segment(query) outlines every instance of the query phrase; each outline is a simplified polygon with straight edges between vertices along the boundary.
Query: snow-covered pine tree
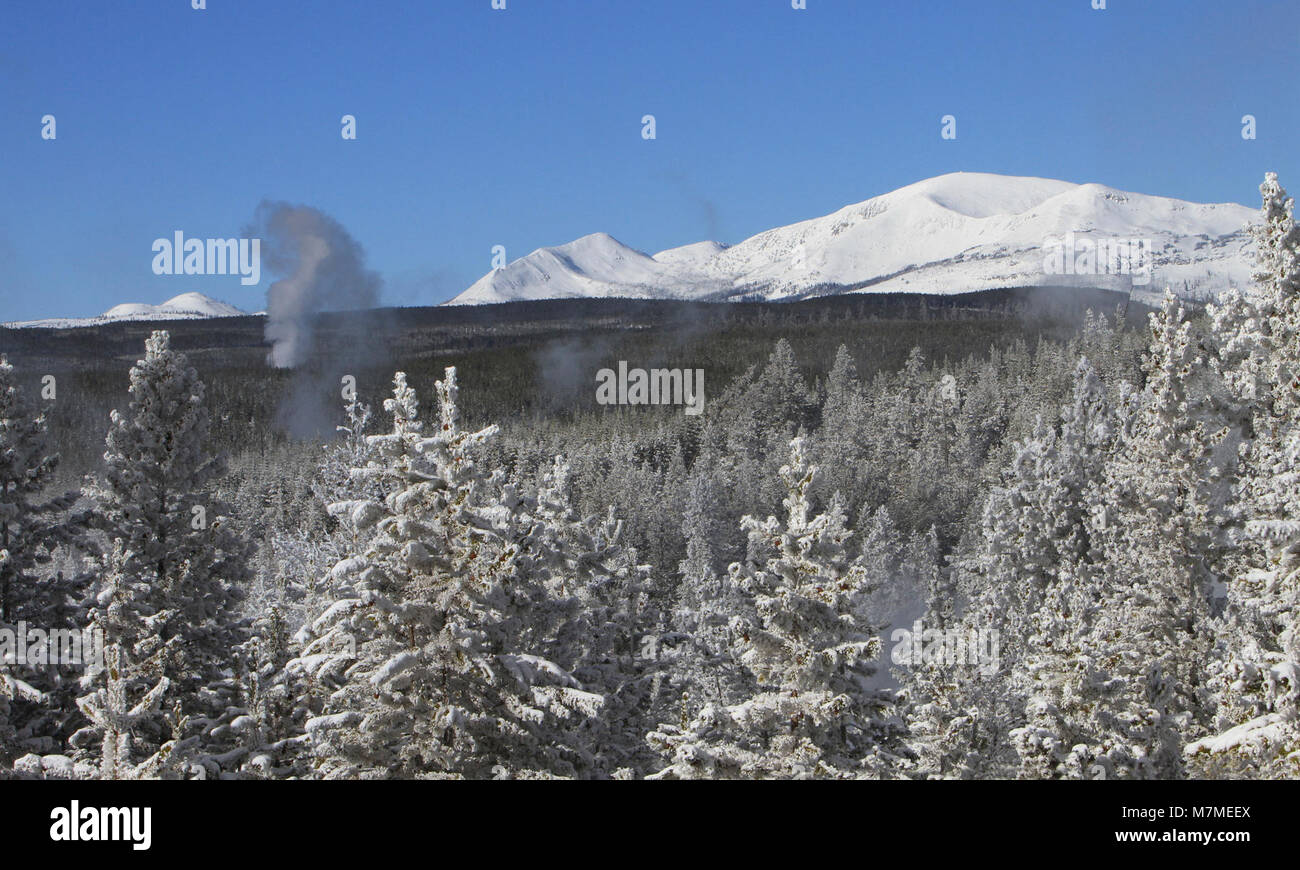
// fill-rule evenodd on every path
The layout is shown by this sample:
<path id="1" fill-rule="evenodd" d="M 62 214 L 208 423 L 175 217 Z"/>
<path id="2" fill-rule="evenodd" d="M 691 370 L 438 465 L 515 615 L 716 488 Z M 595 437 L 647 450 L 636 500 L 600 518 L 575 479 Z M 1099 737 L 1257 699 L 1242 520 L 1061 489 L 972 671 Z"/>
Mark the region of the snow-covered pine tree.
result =
<path id="1" fill-rule="evenodd" d="M 254 581 L 245 602 L 244 611 L 255 623 L 255 640 L 259 640 L 261 628 L 283 629 L 291 634 L 335 599 L 330 570 L 348 552 L 356 552 L 365 546 L 358 529 L 327 515 L 326 507 L 341 500 L 358 497 L 358 482 L 351 477 L 352 469 L 366 466 L 370 452 L 365 435 L 371 419 L 371 409 L 354 398 L 344 403 L 344 422 L 335 428 L 342 436 L 325 445 L 316 461 L 312 463 L 307 489 L 314 500 L 312 513 L 325 518 L 318 527 L 306 528 L 295 524 L 287 528 L 271 524 L 253 560 Z M 373 482 L 359 494 L 382 500 L 383 492 Z M 262 650 L 281 641 L 261 637 L 256 647 Z M 266 621 L 274 610 L 276 619 Z"/>
<path id="2" fill-rule="evenodd" d="M 905 535 L 901 535 L 887 507 L 879 504 L 873 511 L 866 506 L 860 511 L 856 528 L 860 540 L 861 562 L 869 584 L 878 590 L 872 596 L 873 612 L 882 619 L 897 624 L 905 622 L 913 605 L 919 602 L 923 608 L 924 591 L 913 587 L 903 568 L 909 541 Z"/>
<path id="3" fill-rule="evenodd" d="M 210 734 L 237 712 L 234 650 L 248 638 L 247 627 L 236 609 L 247 581 L 248 548 L 232 529 L 227 507 L 211 494 L 209 485 L 225 465 L 208 443 L 209 415 L 205 405 L 203 383 L 184 355 L 172 349 L 167 331 L 155 331 L 146 342 L 146 355 L 130 371 L 130 408 L 112 413 L 103 468 L 86 489 L 95 502 L 98 525 L 117 548 L 105 568 L 125 580 L 104 579 L 89 620 L 105 630 L 105 643 L 119 647 L 128 678 L 153 684 L 168 683 L 167 697 L 181 706 L 184 718 L 211 743 Z M 167 736 L 144 723 L 140 727 L 159 747 Z M 125 596 L 116 618 L 106 615 L 111 600 Z"/>
<path id="4" fill-rule="evenodd" d="M 841 491 L 849 507 L 858 504 L 866 497 L 865 486 L 861 478 L 867 472 L 863 428 L 868 421 L 865 399 L 853 357 L 846 346 L 841 343 L 826 379 L 825 394 L 822 404 L 819 437 L 812 447 L 817 450 L 816 461 L 830 472 L 821 485 L 824 492 Z"/>
<path id="5" fill-rule="evenodd" d="M 860 397 L 861 387 L 855 362 L 846 345 L 842 344 L 837 347 L 836 355 L 826 379 L 825 394 L 822 405 L 822 426 L 826 431 L 826 435 L 833 438 L 843 431 L 851 420 Z"/>
<path id="6" fill-rule="evenodd" d="M 1189 766 L 1200 775 L 1213 777 L 1300 778 L 1300 519 L 1300 427 L 1294 427 L 1282 450 L 1265 462 L 1256 453 L 1244 498 L 1249 511 L 1245 532 L 1259 544 L 1249 552 L 1245 568 L 1231 581 L 1221 660 L 1209 682 L 1218 703 L 1214 725 L 1216 733 L 1186 746 Z"/>
<path id="7" fill-rule="evenodd" d="M 575 694 L 573 700 L 604 698 L 599 716 L 572 716 L 564 737 L 586 760 L 583 775 L 603 778 L 624 769 L 641 771 L 650 761 L 643 739 L 649 718 L 670 691 L 661 650 L 664 644 L 663 613 L 648 565 L 639 564 L 637 550 L 622 544 L 623 523 L 609 506 L 603 516 L 583 516 L 573 504 L 570 462 L 558 455 L 534 487 L 517 480 L 505 487 L 490 514 L 502 538 L 516 546 L 515 570 L 533 591 L 532 603 L 516 608 L 515 646 L 545 659 L 576 678 L 586 695 Z M 578 692 L 576 685 L 567 689 L 545 689 L 546 694 Z"/>
<path id="8" fill-rule="evenodd" d="M 800 370 L 792 347 L 787 339 L 781 337 L 775 346 L 766 366 L 755 383 L 752 395 L 760 416 L 760 425 L 766 433 L 791 433 L 808 425 L 813 406 L 807 385 Z"/>
<path id="9" fill-rule="evenodd" d="M 1294 200 L 1281 185 L 1276 173 L 1269 172 L 1260 188 L 1262 197 L 1261 222 L 1252 227 L 1252 236 L 1255 243 L 1255 269 L 1252 275 L 1254 295 L 1259 303 L 1256 307 L 1265 311 L 1277 329 L 1272 331 L 1276 338 L 1284 339 L 1293 336 L 1300 327 L 1287 313 L 1293 313 L 1300 287 L 1300 228 L 1294 220 Z M 1269 382 L 1279 388 L 1290 383 L 1271 378 Z M 1275 359 L 1272 364 L 1280 367 L 1281 361 Z"/>
<path id="10" fill-rule="evenodd" d="M 1088 360 L 1080 358 L 1075 366 L 1072 401 L 1061 408 L 1059 431 L 1039 418 L 1034 434 L 1014 446 L 1011 463 L 985 501 L 973 547 L 965 547 L 955 566 L 955 579 L 967 607 L 960 621 L 961 632 L 997 631 L 1001 640 L 998 672 L 990 676 L 970 668 L 951 674 L 955 683 L 944 706 L 949 717 L 967 730 L 967 746 L 952 745 L 931 775 L 1006 776 L 1016 763 L 1011 747 L 1011 731 L 1025 723 L 1025 705 L 1032 694 L 1047 691 L 1036 680 L 1044 671 L 1027 663 L 1034 655 L 1053 656 L 1052 647 L 1038 631 L 1056 622 L 1041 623 L 1052 602 L 1078 588 L 1091 590 L 1097 583 L 1085 524 L 1093 508 L 1092 491 L 1114 438 L 1115 427 L 1104 388 Z"/>
<path id="11" fill-rule="evenodd" d="M 157 737 L 147 740 L 138 739 L 142 731 L 154 736 L 162 732 L 159 711 L 171 683 L 154 660 L 130 655 L 124 647 L 136 641 L 147 619 L 148 581 L 131 572 L 122 539 L 104 557 L 105 568 L 93 612 L 93 625 L 104 646 L 100 668 L 88 670 L 82 682 L 92 688 L 76 702 L 91 724 L 72 738 L 80 759 L 95 766 L 99 778 L 108 780 L 141 778 L 147 769 L 146 760 L 158 753 L 169 756 L 171 747 Z"/>
<path id="12" fill-rule="evenodd" d="M 20 621 L 45 630 L 75 630 L 80 624 L 86 578 L 79 572 L 64 573 L 51 566 L 54 556 L 68 547 L 84 547 L 85 517 L 73 511 L 76 491 L 48 496 L 59 457 L 49 451 L 46 419 L 26 397 L 8 360 L 0 354 L 0 627 L 18 630 Z M 36 667 L 0 661 L 0 692 L 5 710 L 0 716 L 0 743 L 8 742 L 11 753 L 0 747 L 0 755 L 15 755 L 22 751 L 44 753 L 53 752 L 67 735 L 63 727 L 74 713 L 75 681 L 66 668 L 56 664 Z"/>
<path id="13" fill-rule="evenodd" d="M 688 483 L 687 505 L 682 526 L 688 554 L 678 567 L 680 581 L 672 617 L 673 634 L 664 640 L 673 652 L 672 665 L 675 691 L 681 696 L 681 702 L 692 715 L 706 704 L 733 705 L 754 692 L 752 677 L 736 658 L 736 635 L 740 626 L 755 619 L 750 600 L 735 584 L 733 576 L 718 563 L 715 547 L 722 536 L 712 458 L 704 458 L 696 464 Z"/>
<path id="14" fill-rule="evenodd" d="M 895 727 L 889 694 L 867 687 L 881 643 L 864 615 L 870 593 L 862 567 L 848 552 L 849 531 L 836 498 L 823 514 L 810 517 L 809 495 L 817 470 L 808 463 L 804 437 L 792 440 L 789 463 L 780 470 L 787 491 L 785 520 L 744 518 L 751 551 L 747 565 L 732 564 L 732 578 L 754 598 L 758 620 L 741 635 L 741 660 L 756 678 L 758 693 L 731 707 L 708 705 L 685 727 L 667 724 L 648 735 L 649 742 L 672 762 L 654 778 L 844 778 L 885 775 L 894 765 Z"/>
<path id="15" fill-rule="evenodd" d="M 48 564 L 55 549 L 80 539 L 84 519 L 68 514 L 78 495 L 74 491 L 50 498 L 45 495 L 58 464 L 58 455 L 48 451 L 46 416 L 36 411 L 25 395 L 6 356 L 0 355 L 0 626 L 24 620 L 50 627 L 64 624 L 70 613 L 68 598 L 77 594 L 79 583 L 73 578 L 63 579 L 60 575 L 42 576 L 35 569 Z"/>
<path id="16" fill-rule="evenodd" d="M 1034 436 L 1020 443 L 1002 483 L 991 492 L 983 511 L 982 547 L 973 561 L 967 563 L 964 594 L 970 599 L 972 613 L 1003 630 L 1010 637 L 1023 637 L 1048 588 L 1060 582 L 1077 582 L 1089 569 L 1090 551 L 1085 525 L 1093 507 L 1091 487 L 1100 476 L 1116 430 L 1103 387 L 1087 359 L 1080 359 L 1076 368 L 1072 402 L 1061 409 L 1060 431 L 1040 420 Z M 1018 662 L 1020 649 L 1009 649 L 1008 665 Z"/>
<path id="17" fill-rule="evenodd" d="M 1294 221 L 1294 203 L 1271 172 L 1262 186 L 1261 222 L 1253 228 L 1256 262 L 1252 285 L 1242 294 L 1231 293 L 1212 311 L 1226 378 L 1245 410 L 1252 441 L 1245 457 L 1237 503 L 1243 527 L 1234 575 L 1228 584 L 1220 660 L 1210 681 L 1218 705 L 1212 735 L 1185 748 L 1190 767 L 1204 776 L 1300 777 L 1300 641 L 1296 630 L 1300 605 L 1300 499 L 1295 468 L 1300 457 L 1300 229 Z"/>
<path id="18" fill-rule="evenodd" d="M 941 565 L 936 531 L 933 527 L 926 533 L 913 533 L 898 569 L 898 581 L 908 587 L 924 606 L 916 615 L 920 621 L 922 656 L 919 662 L 910 655 L 893 669 L 900 683 L 899 704 L 908 727 L 906 742 L 910 757 L 908 766 L 913 776 L 928 778 L 965 778 L 974 775 L 990 743 L 982 732 L 980 716 L 970 705 L 968 669 L 974 670 L 980 663 L 967 659 L 980 649 L 962 639 L 960 649 L 953 633 L 964 629 L 957 615 L 959 603 L 950 572 Z M 902 622 L 896 626 L 914 633 L 918 624 Z M 908 644 L 912 637 L 899 641 Z"/>
<path id="19" fill-rule="evenodd" d="M 310 488 L 319 502 L 328 505 L 354 496 L 359 482 L 352 476 L 352 469 L 363 468 L 367 465 L 372 451 L 367 436 L 373 414 L 372 409 L 355 398 L 344 403 L 344 422 L 335 428 L 343 437 L 325 448 Z M 382 498 L 382 493 L 375 487 L 370 494 Z"/>
<path id="20" fill-rule="evenodd" d="M 308 778 L 312 772 L 310 742 L 305 730 L 305 723 L 323 708 L 323 700 L 299 670 L 287 667 L 293 658 L 289 627 L 280 606 L 271 605 L 255 625 L 253 637 L 240 652 L 245 666 L 240 676 L 246 713 L 230 722 L 230 730 L 238 735 L 241 746 L 227 754 L 227 766 L 238 770 L 230 777 L 264 779 Z"/>
<path id="21" fill-rule="evenodd" d="M 522 615 L 545 594 L 537 580 L 518 570 L 519 545 L 502 537 L 499 526 L 500 476 L 488 476 L 475 461 L 481 445 L 497 431 L 494 425 L 472 433 L 459 427 L 455 370 L 451 367 L 437 385 L 439 416 L 436 433 L 425 437 L 418 416 L 418 401 L 403 372 L 396 375 L 393 398 L 384 402 L 394 419 L 393 432 L 368 438 L 378 456 L 353 474 L 362 482 L 377 482 L 388 495 L 382 502 L 366 497 L 332 505 L 331 513 L 372 534 L 364 550 L 341 561 L 332 573 L 353 586 L 311 623 L 302 656 L 290 665 L 331 689 L 322 714 L 306 722 L 321 775 L 332 778 L 512 777 L 577 775 L 590 763 L 565 734 L 569 719 L 593 715 L 602 702 L 554 662 L 515 647 Z"/>
<path id="22" fill-rule="evenodd" d="M 0 779 L 4 779 L 12 764 L 23 752 L 15 724 L 14 701 L 21 700 L 37 703 L 44 701 L 42 694 L 29 684 L 8 672 L 9 667 L 0 668 Z"/>
<path id="23" fill-rule="evenodd" d="M 1023 775 L 1120 778 L 1177 778 L 1184 775 L 1181 746 L 1205 725 L 1207 711 L 1203 688 L 1211 641 L 1210 604 L 1223 554 L 1222 525 L 1235 464 L 1237 435 L 1216 408 L 1213 368 L 1176 299 L 1168 293 L 1160 312 L 1150 317 L 1154 339 L 1146 363 L 1147 383 L 1136 404 L 1134 418 L 1121 424 L 1115 448 L 1092 500 L 1085 532 L 1102 577 L 1095 593 L 1080 585 L 1061 585 L 1039 611 L 1028 669 L 1036 681 L 1026 708 L 1031 722 L 1015 735 Z"/>
<path id="24" fill-rule="evenodd" d="M 889 504 L 892 519 L 908 535 L 924 522 L 919 502 L 937 486 L 933 469 L 923 465 L 917 452 L 925 425 L 925 405 L 933 384 L 925 356 L 919 347 L 913 347 L 901 370 L 887 378 L 879 377 L 871 390 L 879 406 L 873 429 L 889 433 L 887 438 L 878 438 L 873 447 L 873 466 L 868 472 L 869 479 L 880 479 L 882 485 L 877 491 L 868 493 L 869 502 Z"/>
<path id="25" fill-rule="evenodd" d="M 134 704 L 129 703 L 122 651 L 120 645 L 112 644 L 105 649 L 106 656 L 104 686 L 78 700 L 78 706 L 100 735 L 101 747 L 97 768 L 99 778 L 106 780 L 157 778 L 157 760 L 160 754 L 170 753 L 171 746 L 166 744 L 144 762 L 132 762 L 133 733 L 144 719 L 157 716 L 168 686 L 165 676 Z"/>

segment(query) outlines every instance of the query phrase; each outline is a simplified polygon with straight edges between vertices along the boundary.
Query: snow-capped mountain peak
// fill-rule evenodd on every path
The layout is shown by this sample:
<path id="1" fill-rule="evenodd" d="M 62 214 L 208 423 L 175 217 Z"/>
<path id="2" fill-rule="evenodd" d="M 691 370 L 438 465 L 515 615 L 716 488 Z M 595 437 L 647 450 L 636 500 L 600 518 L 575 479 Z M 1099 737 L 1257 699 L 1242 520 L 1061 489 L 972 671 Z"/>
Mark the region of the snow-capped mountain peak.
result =
<path id="1" fill-rule="evenodd" d="M 106 319 L 150 319 L 160 317 L 191 317 L 195 318 L 241 316 L 246 313 L 236 307 L 196 292 L 188 292 L 174 297 L 158 305 L 152 305 L 145 303 L 128 303 L 114 306 L 100 316 Z"/>
<path id="2" fill-rule="evenodd" d="M 116 321 L 198 319 L 245 316 L 246 312 L 234 306 L 197 292 L 186 292 L 157 305 L 146 303 L 125 303 L 113 306 L 99 316 L 86 318 L 54 318 L 4 324 L 12 328 L 70 328 L 95 325 Z"/>
<path id="3" fill-rule="evenodd" d="M 727 248 L 724 244 L 714 241 L 703 241 L 666 250 L 654 255 L 653 259 L 665 265 L 698 269 L 702 268 L 707 262 Z"/>
<path id="4" fill-rule="evenodd" d="M 816 292 L 903 292 L 952 293 L 1006 287 L 1069 283 L 1156 293 L 1167 285 L 1189 294 L 1212 293 L 1249 280 L 1246 226 L 1256 212 L 1238 204 L 1202 204 L 1122 191 L 1100 184 L 960 171 L 926 179 L 820 217 L 765 231 L 730 247 L 711 241 L 671 249 L 649 257 L 600 232 L 568 244 L 536 251 L 482 278 L 450 304 L 474 304 L 515 300 L 604 296 L 653 298 L 794 299 Z M 1053 273 L 1047 264 L 1047 246 L 1068 236 L 1086 244 L 1143 242 L 1150 252 L 1149 273 L 1141 275 L 1105 271 L 1104 264 L 1091 274 Z"/>
<path id="5" fill-rule="evenodd" d="M 606 233 L 594 233 L 563 245 L 540 248 L 502 268 L 490 272 L 454 300 L 453 304 L 480 304 L 531 299 L 670 296 L 669 288 L 690 277 L 707 282 L 707 277 L 697 273 L 694 263 L 704 263 L 712 252 L 707 246 L 723 247 L 714 243 L 703 243 L 676 249 L 651 257 L 622 243 Z"/>

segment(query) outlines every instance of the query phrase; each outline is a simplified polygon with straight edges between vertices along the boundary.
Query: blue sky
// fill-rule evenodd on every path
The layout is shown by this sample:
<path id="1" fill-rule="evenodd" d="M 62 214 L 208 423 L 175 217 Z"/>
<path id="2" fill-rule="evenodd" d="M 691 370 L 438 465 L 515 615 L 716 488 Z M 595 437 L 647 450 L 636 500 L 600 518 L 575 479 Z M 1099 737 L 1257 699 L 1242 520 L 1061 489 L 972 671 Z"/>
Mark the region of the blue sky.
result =
<path id="1" fill-rule="evenodd" d="M 1300 190 L 1300 123 L 1295 58 L 1300 45 L 1300 3 L 1290 0 L 1115 0 L 1096 12 L 1088 0 L 812 0 L 799 12 L 786 0 L 511 0 L 498 12 L 489 1 L 212 0 L 199 12 L 186 0 L 9 0 L 0 29 L 0 320 L 92 315 L 123 301 L 159 302 L 191 289 L 258 311 L 273 275 L 248 288 L 232 276 L 154 276 L 151 242 L 180 228 L 188 237 L 235 237 L 266 198 L 317 207 L 338 220 L 366 249 L 369 266 L 384 275 L 386 305 L 436 304 L 461 291 L 489 269 L 492 245 L 505 245 L 509 259 L 600 230 L 649 253 L 709 237 L 733 244 L 760 230 L 816 216 L 929 176 L 959 170 L 1045 176 L 1201 201 L 1258 202 L 1256 188 L 1267 169 Z M 940 117 L 957 116 L 958 139 L 941 140 Z M 1241 139 L 1241 116 L 1258 118 L 1258 140 Z M 357 117 L 356 141 L 339 136 L 344 113 Z M 657 140 L 641 139 L 641 117 L 657 118 Z M 41 139 L 41 117 L 57 118 L 57 140 Z"/>

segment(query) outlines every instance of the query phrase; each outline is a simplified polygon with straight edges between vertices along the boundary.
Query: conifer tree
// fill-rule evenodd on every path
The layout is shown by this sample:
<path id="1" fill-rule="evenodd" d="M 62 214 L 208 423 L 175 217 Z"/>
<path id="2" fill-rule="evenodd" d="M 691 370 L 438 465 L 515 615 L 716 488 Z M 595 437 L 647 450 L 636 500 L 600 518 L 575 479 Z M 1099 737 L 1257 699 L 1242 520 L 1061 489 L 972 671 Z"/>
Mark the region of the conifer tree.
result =
<path id="1" fill-rule="evenodd" d="M 157 751 L 169 753 L 160 740 L 141 740 L 142 733 L 160 733 L 160 712 L 171 681 L 165 676 L 159 676 L 156 662 L 130 655 L 127 646 L 139 633 L 146 616 L 142 609 L 142 598 L 148 593 L 147 582 L 131 573 L 122 540 L 117 540 L 112 552 L 105 557 L 106 569 L 93 612 L 94 625 L 104 649 L 104 658 L 99 667 L 88 671 L 82 682 L 93 688 L 77 700 L 77 705 L 91 724 L 72 738 L 82 760 L 95 763 L 99 778 L 108 780 L 142 778 L 147 767 L 144 763 Z"/>
<path id="2" fill-rule="evenodd" d="M 172 349 L 167 331 L 155 331 L 146 343 L 146 356 L 131 369 L 129 409 L 112 413 L 103 469 L 88 486 L 100 526 L 115 547 L 113 556 L 105 560 L 105 575 L 89 620 L 104 631 L 106 645 L 119 648 L 128 693 L 145 684 L 166 684 L 169 698 L 181 706 L 186 722 L 209 735 L 234 713 L 236 698 L 234 650 L 247 639 L 247 627 L 236 611 L 247 582 L 248 548 L 232 529 L 226 506 L 211 494 L 209 485 L 224 467 L 223 458 L 211 452 L 204 385 L 183 354 Z M 152 735 L 156 747 L 166 740 L 156 729 Z"/>
<path id="3" fill-rule="evenodd" d="M 970 669 L 952 674 L 956 687 L 949 693 L 948 716 L 968 729 L 970 745 L 963 751 L 939 758 L 940 776 L 952 769 L 958 775 L 1005 775 L 1015 763 L 1011 750 L 1011 732 L 1027 723 L 1026 707 L 1034 696 L 1054 693 L 1057 683 L 1044 684 L 1050 669 L 1031 660 L 1037 655 L 1053 659 L 1059 647 L 1048 639 L 1065 626 L 1060 608 L 1079 591 L 1091 595 L 1100 581 L 1087 525 L 1095 504 L 1095 490 L 1117 429 L 1104 390 L 1087 358 L 1075 365 L 1072 400 L 1061 408 L 1059 428 L 1040 418 L 1032 435 L 1014 445 L 1012 460 L 984 504 L 974 546 L 957 559 L 955 576 L 962 598 L 970 602 L 960 621 L 961 633 L 997 631 L 999 639 L 999 670 L 993 675 Z"/>
<path id="4" fill-rule="evenodd" d="M 39 576 L 37 569 L 48 564 L 56 548 L 78 539 L 85 519 L 68 515 L 78 493 L 70 492 L 51 499 L 44 496 L 59 462 L 58 455 L 48 451 L 46 417 L 33 408 L 17 381 L 15 370 L 6 357 L 0 354 L 0 626 L 26 620 L 49 626 L 61 624 L 69 613 L 69 597 L 77 594 L 77 583 L 56 576 Z"/>
<path id="5" fill-rule="evenodd" d="M 673 615 L 676 643 L 680 648 L 672 663 L 676 678 L 674 684 L 687 708 L 693 712 L 710 703 L 725 705 L 736 703 L 753 692 L 752 678 L 736 657 L 736 637 L 741 625 L 754 618 L 746 596 L 736 585 L 731 574 L 718 563 L 715 543 L 722 537 L 715 484 L 711 474 L 711 462 L 700 461 L 691 477 L 683 528 L 687 544 L 687 557 L 679 565 L 680 584 Z"/>
<path id="6" fill-rule="evenodd" d="M 459 777 L 470 778 L 578 775 L 589 761 L 564 733 L 566 719 L 594 715 L 602 700 L 552 661 L 517 648 L 523 613 L 543 599 L 547 591 L 520 567 L 520 543 L 506 539 L 500 531 L 499 475 L 489 476 L 479 467 L 476 456 L 497 427 L 471 432 L 459 428 L 455 370 L 450 368 L 437 386 L 439 415 L 435 434 L 426 437 L 418 417 L 418 401 L 403 372 L 395 377 L 394 397 L 384 402 L 394 419 L 393 432 L 368 438 L 378 455 L 354 476 L 380 485 L 386 496 L 382 502 L 364 497 L 334 504 L 330 511 L 362 530 L 373 530 L 363 551 L 339 562 L 333 573 L 353 586 L 311 624 L 309 640 L 297 665 L 315 679 L 334 685 L 321 714 L 306 722 L 321 774 L 327 777 Z"/>
<path id="7" fill-rule="evenodd" d="M 1098 581 L 1081 573 L 1072 584 L 1060 585 L 1039 610 L 1026 669 L 1034 680 L 1027 707 L 1030 723 L 1015 735 L 1023 775 L 1120 778 L 1179 778 L 1185 774 L 1180 746 L 1204 727 L 1208 712 L 1203 687 L 1209 655 L 1211 595 L 1221 569 L 1224 542 L 1221 535 L 1235 463 L 1237 434 L 1212 401 L 1215 391 L 1213 368 L 1177 301 L 1168 293 L 1161 311 L 1151 317 L 1153 341 L 1146 364 L 1147 384 L 1138 398 L 1132 419 L 1121 426 L 1114 452 L 1107 462 L 1085 526 Z"/>
<path id="8" fill-rule="evenodd" d="M 672 761 L 656 778 L 788 778 L 882 776 L 894 765 L 895 727 L 887 693 L 867 688 L 881 644 L 864 612 L 872 590 L 866 583 L 862 566 L 848 552 L 849 533 L 841 506 L 834 499 L 825 513 L 810 517 L 809 494 L 818 471 L 808 463 L 804 438 L 793 439 L 789 463 L 780 470 L 787 489 L 785 520 L 744 518 L 751 553 L 746 566 L 735 562 L 730 570 L 735 581 L 753 597 L 758 619 L 741 636 L 740 659 L 756 679 L 758 694 L 734 706 L 707 705 L 687 726 L 663 725 L 647 739 Z"/>
<path id="9" fill-rule="evenodd" d="M 1300 500 L 1295 469 L 1300 458 L 1300 230 L 1294 221 L 1294 202 L 1270 172 L 1262 186 L 1261 222 L 1253 228 L 1256 263 L 1252 285 L 1242 294 L 1229 294 L 1213 312 L 1225 377 L 1245 411 L 1251 439 L 1245 455 L 1236 505 L 1241 523 L 1235 570 L 1227 586 L 1227 609 L 1218 646 L 1219 658 L 1209 681 L 1217 706 L 1211 735 L 1185 748 L 1190 766 L 1204 776 L 1300 777 L 1300 646 L 1296 628 L 1300 602 L 1300 572 L 1297 567 L 1300 539 Z"/>
<path id="10" fill-rule="evenodd" d="M 86 516 L 73 510 L 78 492 L 47 495 L 60 457 L 49 451 L 46 415 L 36 410 L 18 383 L 14 367 L 0 354 L 0 627 L 18 631 L 23 623 L 46 630 L 76 630 L 80 625 L 86 579 L 78 572 L 66 573 L 51 566 L 56 555 L 70 552 L 70 548 L 91 549 L 84 539 Z M 0 661 L 0 747 L 0 755 L 16 756 L 21 750 L 49 753 L 64 739 L 74 690 L 66 667 L 56 664 L 36 666 Z"/>

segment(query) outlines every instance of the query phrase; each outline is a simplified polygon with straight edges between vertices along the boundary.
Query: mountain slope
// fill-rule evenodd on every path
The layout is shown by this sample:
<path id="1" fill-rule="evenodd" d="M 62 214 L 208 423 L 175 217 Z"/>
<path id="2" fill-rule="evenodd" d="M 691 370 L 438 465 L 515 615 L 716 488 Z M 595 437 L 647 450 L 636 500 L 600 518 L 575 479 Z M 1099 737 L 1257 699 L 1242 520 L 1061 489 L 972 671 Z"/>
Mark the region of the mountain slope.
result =
<path id="1" fill-rule="evenodd" d="M 125 303 L 114 306 L 98 316 L 87 318 L 57 318 L 3 324 L 12 328 L 72 328 L 126 320 L 161 320 L 198 319 L 245 316 L 246 312 L 233 306 L 197 292 L 187 292 L 158 305 L 143 303 Z"/>
<path id="2" fill-rule="evenodd" d="M 671 266 L 699 270 L 710 260 L 726 249 L 727 246 L 715 241 L 704 241 L 666 250 L 654 255 L 653 259 L 659 263 Z"/>
<path id="3" fill-rule="evenodd" d="M 586 296 L 735 299 L 739 298 L 790 299 L 823 292 L 908 292 L 947 293 L 1044 284 L 1074 284 L 1157 293 L 1166 283 L 1189 295 L 1215 291 L 1249 280 L 1245 227 L 1256 212 L 1237 204 L 1196 204 L 1169 198 L 1128 193 L 1102 185 L 977 173 L 955 173 L 928 179 L 814 219 L 763 232 L 729 248 L 712 241 L 683 246 L 648 257 L 600 233 L 556 248 L 543 248 L 481 279 L 449 304 Z M 1127 275 L 1117 266 L 1107 269 L 1103 255 L 1093 267 L 1102 274 L 1052 274 L 1045 244 L 1070 234 L 1084 241 L 1141 240 L 1150 246 L 1149 272 Z"/>
<path id="4" fill-rule="evenodd" d="M 717 243 L 702 243 L 672 250 L 652 258 L 627 246 L 605 233 L 595 233 L 564 245 L 540 248 L 500 269 L 490 272 L 453 300 L 450 304 L 480 304 L 535 299 L 584 298 L 595 297 L 670 298 L 677 296 L 671 288 L 680 287 L 689 295 L 689 285 L 710 280 L 698 271 L 697 262 L 706 259 L 712 245 L 721 250 Z"/>

